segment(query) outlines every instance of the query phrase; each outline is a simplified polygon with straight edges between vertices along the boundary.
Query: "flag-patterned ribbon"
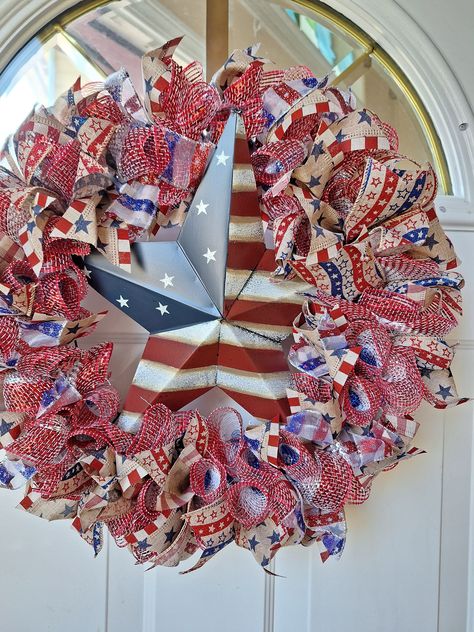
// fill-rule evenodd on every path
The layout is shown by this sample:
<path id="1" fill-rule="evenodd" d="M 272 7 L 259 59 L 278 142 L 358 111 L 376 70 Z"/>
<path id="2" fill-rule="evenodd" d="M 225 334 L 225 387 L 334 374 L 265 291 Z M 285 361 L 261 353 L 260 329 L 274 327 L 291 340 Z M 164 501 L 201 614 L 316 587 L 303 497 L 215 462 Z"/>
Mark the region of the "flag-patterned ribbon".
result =
<path id="1" fill-rule="evenodd" d="M 124 69 L 100 83 L 82 86 L 80 79 L 50 108 L 36 107 L 1 151 L 0 179 L 0 368 L 4 408 L 0 415 L 0 486 L 12 489 L 27 485 L 20 508 L 48 519 L 67 519 L 98 554 L 105 525 L 118 545 L 129 549 L 138 562 L 172 567 L 200 551 L 191 570 L 201 567 L 231 542 L 249 550 L 264 569 L 282 546 L 318 544 L 323 560 L 341 555 L 346 537 L 344 506 L 366 502 L 376 475 L 423 451 L 410 445 L 419 426 L 412 416 L 423 400 L 438 408 L 460 404 L 450 369 L 455 349 L 444 340 L 460 318 L 462 280 L 454 250 L 435 213 L 436 177 L 430 164 L 419 165 L 400 154 L 396 132 L 369 110 L 357 107 L 352 94 L 331 86 L 328 77 L 319 79 L 305 66 L 273 71 L 254 47 L 234 52 L 208 84 L 197 61 L 183 68 L 172 58 L 180 37 L 143 56 L 145 95 L 142 103 Z M 231 156 L 214 152 L 235 112 L 243 119 L 247 139 L 236 143 L 227 265 L 221 320 L 207 320 L 180 332 L 176 327 L 151 337 L 126 404 L 135 417 L 129 425 L 109 376 L 110 342 L 82 351 L 75 340 L 90 333 L 105 313 L 91 314 L 81 304 L 87 293 L 87 270 L 79 262 L 95 248 L 112 264 L 133 273 L 131 244 L 183 223 L 191 206 L 205 216 L 210 203 L 192 198 L 213 159 L 223 167 Z M 171 411 L 218 385 L 250 413 L 247 425 L 234 406 L 218 408 L 205 417 L 196 410 Z M 148 359 L 163 367 L 160 384 L 141 384 Z M 214 264 L 216 251 L 207 247 L 205 266 Z M 167 273 L 159 280 L 167 289 L 175 277 Z M 167 304 L 155 308 L 172 320 Z M 117 302 L 128 309 L 128 299 L 121 295 Z"/>

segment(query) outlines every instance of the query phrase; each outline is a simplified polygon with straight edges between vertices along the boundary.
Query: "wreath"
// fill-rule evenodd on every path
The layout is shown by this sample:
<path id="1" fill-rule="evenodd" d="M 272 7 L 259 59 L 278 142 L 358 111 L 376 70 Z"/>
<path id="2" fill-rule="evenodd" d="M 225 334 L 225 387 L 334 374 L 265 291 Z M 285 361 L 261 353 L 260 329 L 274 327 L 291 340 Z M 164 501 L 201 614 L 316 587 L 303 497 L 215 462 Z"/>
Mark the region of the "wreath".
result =
<path id="1" fill-rule="evenodd" d="M 197 61 L 183 68 L 173 60 L 178 38 L 143 57 L 144 97 L 141 101 L 123 69 L 98 84 L 82 85 L 79 79 L 51 108 L 37 106 L 3 148 L 0 175 L 0 348 L 3 401 L 0 429 L 0 485 L 5 488 L 27 487 L 20 508 L 48 520 L 67 519 L 98 554 L 106 527 L 119 546 L 128 548 L 139 563 L 173 566 L 200 550 L 199 568 L 232 541 L 251 552 L 264 569 L 281 546 L 318 543 L 323 560 L 341 554 L 346 537 L 345 504 L 362 504 L 369 496 L 374 477 L 421 451 L 411 445 L 418 426 L 412 415 L 424 399 L 436 408 L 459 404 L 450 368 L 455 350 L 443 339 L 460 317 L 462 278 L 455 269 L 459 261 L 433 210 L 437 179 L 430 164 L 419 165 L 399 154 L 396 131 L 370 111 L 357 108 L 352 96 L 301 66 L 275 71 L 254 47 L 233 53 L 208 85 Z M 104 317 L 81 306 L 90 285 L 151 333 L 124 406 L 110 376 L 111 342 L 88 347 L 84 339 Z"/>

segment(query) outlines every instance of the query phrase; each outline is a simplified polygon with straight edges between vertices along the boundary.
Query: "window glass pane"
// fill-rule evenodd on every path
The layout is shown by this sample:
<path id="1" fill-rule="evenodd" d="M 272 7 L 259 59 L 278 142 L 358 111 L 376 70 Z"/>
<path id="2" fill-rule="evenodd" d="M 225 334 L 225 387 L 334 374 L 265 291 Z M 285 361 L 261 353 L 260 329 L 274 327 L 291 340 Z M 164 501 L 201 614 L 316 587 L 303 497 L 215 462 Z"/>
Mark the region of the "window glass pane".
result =
<path id="1" fill-rule="evenodd" d="M 374 111 L 383 120 L 395 127 L 399 135 L 400 152 L 419 162 L 434 161 L 425 133 L 411 105 L 394 80 L 358 41 L 351 38 L 336 25 L 293 2 L 269 2 L 265 0 L 230 0 L 229 41 L 230 49 L 248 46 L 249 40 L 262 42 L 259 54 L 272 60 L 280 67 L 302 64 L 309 66 L 318 77 L 332 72 L 334 80 L 342 86 L 353 91 L 357 99 L 357 105 Z"/>
<path id="2" fill-rule="evenodd" d="M 75 19 L 67 19 L 50 26 L 44 33 L 30 41 L 0 76 L 0 145 L 13 132 L 36 103 L 50 104 L 81 75 L 85 81 L 95 81 L 123 66 L 127 69 L 138 92 L 143 93 L 140 58 L 143 53 L 178 35 L 185 35 L 176 53 L 176 60 L 183 65 L 197 58 L 205 69 L 206 51 L 206 0 L 114 0 Z M 400 151 L 420 162 L 429 161 L 437 166 L 424 127 L 406 95 L 397 85 L 396 78 L 386 71 L 371 53 L 370 42 L 347 29 L 335 13 L 332 17 L 328 7 L 322 12 L 292 0 L 229 0 L 228 50 L 246 47 L 255 42 L 261 42 L 260 54 L 270 59 L 280 68 L 300 64 L 308 65 L 319 77 L 331 73 L 332 80 L 344 87 L 352 89 L 357 98 L 358 105 L 372 110 L 397 129 L 400 140 Z"/>
<path id="3" fill-rule="evenodd" d="M 289 2 L 282 3 L 265 0 L 229 0 L 229 49 L 243 48 L 254 42 L 261 43 L 259 54 L 271 60 L 279 67 L 285 67 L 302 64 L 310 67 L 318 74 L 323 76 L 335 68 L 338 73 L 353 62 L 364 50 L 360 44 L 343 36 L 332 27 L 309 12 L 303 14 L 298 8 L 298 4 Z"/>
<path id="4" fill-rule="evenodd" d="M 394 81 L 375 59 L 371 59 L 369 67 L 364 68 L 364 72 L 351 86 L 359 104 L 375 112 L 381 119 L 394 127 L 399 135 L 400 147 L 400 152 L 418 162 L 433 161 L 430 149 L 423 129 L 420 125 L 415 112 L 405 96 Z"/>
<path id="5" fill-rule="evenodd" d="M 102 76 L 98 69 L 85 58 L 66 37 L 58 33 L 53 35 L 44 43 L 39 37 L 31 41 L 9 65 L 7 69 L 0 77 L 0 147 L 8 135 L 15 131 L 37 102 L 48 106 L 53 104 L 57 96 L 69 88 L 79 75 L 86 82 L 101 80 Z"/>
<path id="6" fill-rule="evenodd" d="M 205 0 L 126 0 L 116 1 L 86 14 L 66 26 L 67 33 L 74 38 L 86 55 L 92 59 L 108 74 L 122 66 L 126 68 L 137 90 L 142 92 L 142 81 L 140 59 L 143 53 L 159 46 L 169 39 L 183 35 L 183 40 L 176 52 L 175 59 L 183 65 L 198 59 L 205 67 L 205 46 L 206 4 Z"/>

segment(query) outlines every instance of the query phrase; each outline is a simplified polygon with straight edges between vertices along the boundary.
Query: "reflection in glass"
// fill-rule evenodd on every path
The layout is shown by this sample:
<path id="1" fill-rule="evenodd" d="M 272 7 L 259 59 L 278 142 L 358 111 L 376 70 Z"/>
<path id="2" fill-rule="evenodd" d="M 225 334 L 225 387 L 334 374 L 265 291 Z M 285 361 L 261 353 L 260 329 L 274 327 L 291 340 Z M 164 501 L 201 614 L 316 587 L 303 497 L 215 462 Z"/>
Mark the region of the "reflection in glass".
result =
<path id="1" fill-rule="evenodd" d="M 358 102 L 377 113 L 380 118 L 391 125 L 397 130 L 400 141 L 400 152 L 419 162 L 433 161 L 430 150 L 423 130 L 420 126 L 415 113 L 401 91 L 376 60 L 372 60 L 371 64 L 360 77 L 350 86 Z"/>
<path id="2" fill-rule="evenodd" d="M 72 84 L 79 74 L 87 81 L 95 81 L 121 67 L 126 67 L 138 92 L 142 93 L 140 58 L 143 53 L 160 45 L 168 39 L 184 34 L 183 41 L 176 53 L 177 63 L 186 64 L 195 59 L 202 61 L 205 72 L 206 48 L 206 0 L 121 0 L 114 0 L 75 19 L 64 18 L 26 46 L 0 76 L 0 144 L 20 123 L 37 102 L 47 105 Z M 422 124 L 406 96 L 398 86 L 394 77 L 384 70 L 362 39 L 353 36 L 336 21 L 332 21 L 315 7 L 314 11 L 290 0 L 229 0 L 228 42 L 229 50 L 246 47 L 255 42 L 261 42 L 259 55 L 271 59 L 279 68 L 300 64 L 308 65 L 319 77 L 329 74 L 332 81 L 354 92 L 359 106 L 374 110 L 382 118 L 397 128 L 400 140 L 400 151 L 415 158 L 418 162 L 429 161 L 436 164 Z M 219 32 L 211 35 L 219 38 Z"/>
<path id="3" fill-rule="evenodd" d="M 206 4 L 205 0 L 159 0 L 119 0 L 90 12 L 67 25 L 65 30 L 81 46 L 82 50 L 108 74 L 121 67 L 126 67 L 138 92 L 142 91 L 142 83 L 140 59 L 144 52 L 154 49 L 169 39 L 183 35 L 183 40 L 176 52 L 175 58 L 178 63 L 185 65 L 196 59 L 205 64 L 205 38 Z"/>
<path id="4" fill-rule="evenodd" d="M 286 67 L 301 64 L 309 66 L 318 74 L 322 76 L 332 71 L 341 72 L 365 51 L 357 42 L 349 40 L 338 32 L 334 27 L 301 12 L 295 3 L 288 2 L 282 3 L 265 0 L 230 0 L 229 31 L 229 49 L 244 48 L 253 42 L 261 42 L 260 55 L 272 60 L 278 67 Z M 288 8 L 290 4 L 294 8 Z"/>
<path id="5" fill-rule="evenodd" d="M 87 60 L 63 34 L 56 33 L 44 43 L 38 38 L 33 39 L 14 59 L 0 78 L 0 147 L 9 134 L 16 130 L 32 109 L 37 102 L 48 106 L 53 104 L 58 95 L 66 91 L 80 75 L 85 82 L 98 81 L 104 77 L 96 67 Z"/>

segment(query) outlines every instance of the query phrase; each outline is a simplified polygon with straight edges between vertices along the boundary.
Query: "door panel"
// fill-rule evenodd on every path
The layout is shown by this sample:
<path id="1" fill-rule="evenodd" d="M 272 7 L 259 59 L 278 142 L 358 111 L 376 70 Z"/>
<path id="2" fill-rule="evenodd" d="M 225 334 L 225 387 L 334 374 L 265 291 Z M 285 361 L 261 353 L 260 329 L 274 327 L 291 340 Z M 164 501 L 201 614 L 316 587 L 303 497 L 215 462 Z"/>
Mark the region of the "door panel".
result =
<path id="1" fill-rule="evenodd" d="M 101 632 L 105 631 L 107 608 L 107 555 L 101 555 L 95 559 L 92 550 L 78 536 L 68 523 L 58 521 L 50 523 L 37 517 L 15 508 L 22 496 L 21 492 L 0 490 L 0 541 L 1 545 L 0 580 L 1 630 L 13 632 L 61 632 L 66 629 L 70 632 Z"/>
<path id="2" fill-rule="evenodd" d="M 444 417 L 442 413 L 433 416 L 426 406 L 418 417 L 422 423 L 414 445 L 423 446 L 427 453 L 401 463 L 394 470 L 380 475 L 374 483 L 370 499 L 364 505 L 349 507 L 347 513 L 348 535 L 346 547 L 340 561 L 330 560 L 322 565 L 317 549 L 282 550 L 277 558 L 276 571 L 285 577 L 276 579 L 275 600 L 275 632 L 282 632 L 297 621 L 297 627 L 308 632 L 319 630 L 337 632 L 350 626 L 351 632 L 434 632 L 437 628 L 437 615 L 443 436 Z"/>

